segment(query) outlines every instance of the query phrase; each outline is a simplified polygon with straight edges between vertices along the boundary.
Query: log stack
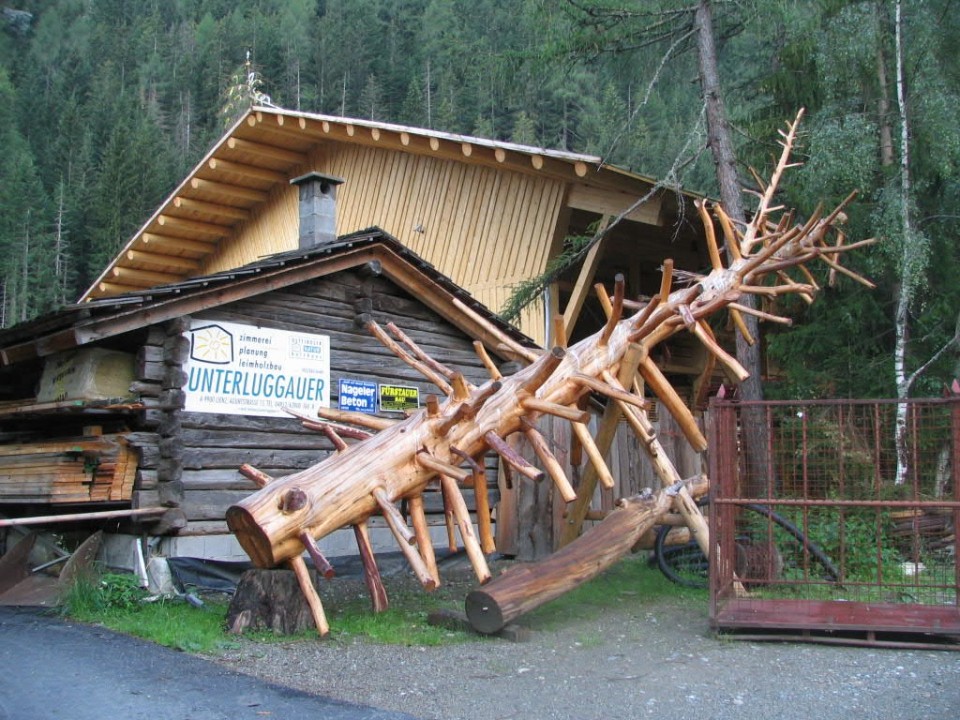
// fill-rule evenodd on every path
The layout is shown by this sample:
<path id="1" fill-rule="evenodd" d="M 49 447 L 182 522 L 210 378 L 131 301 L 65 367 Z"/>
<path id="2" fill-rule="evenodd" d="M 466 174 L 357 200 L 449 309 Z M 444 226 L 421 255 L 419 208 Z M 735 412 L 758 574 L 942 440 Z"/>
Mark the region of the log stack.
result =
<path id="1" fill-rule="evenodd" d="M 4 445 L 0 446 L 0 497 L 5 503 L 53 504 L 130 501 L 137 469 L 137 461 L 125 438 L 121 435 L 103 435 Z"/>
<path id="2" fill-rule="evenodd" d="M 679 332 L 691 332 L 734 380 L 743 380 L 747 372 L 716 340 L 707 319 L 725 309 L 743 333 L 742 313 L 758 313 L 737 301 L 747 293 L 769 298 L 792 292 L 812 299 L 818 286 L 804 264 L 816 259 L 856 279 L 865 280 L 839 263 L 840 254 L 874 242 L 829 244 L 832 228 L 852 196 L 824 218 L 819 210 L 802 225 L 772 203 L 780 177 L 790 162 L 799 116 L 782 135 L 783 152 L 769 183 L 763 184 L 757 213 L 745 228 L 735 227 L 719 205 L 700 204 L 712 268 L 706 275 L 674 271 L 671 260 L 664 262 L 660 292 L 643 303 L 625 299 L 623 278 L 618 277 L 612 292 L 598 288 L 609 319 L 597 333 L 567 348 L 559 325 L 557 346 L 541 355 L 501 335 L 497 352 L 528 364 L 510 377 L 502 377 L 482 346 L 476 347 L 492 378 L 476 387 L 455 370 L 434 361 L 396 326 L 366 321 L 369 331 L 441 390 L 420 410 L 400 422 L 337 410 L 320 410 L 318 419 L 303 418 L 304 423 L 329 437 L 338 451 L 312 468 L 275 480 L 249 467 L 243 471 L 263 488 L 227 510 L 227 523 L 256 566 L 265 569 L 287 564 L 295 571 L 321 635 L 328 629 L 321 602 L 302 557 L 306 550 L 318 568 L 329 568 L 315 541 L 342 527 L 354 527 L 375 611 L 386 607 L 386 596 L 367 537 L 368 517 L 382 515 L 416 576 L 428 591 L 441 582 L 423 514 L 423 491 L 438 485 L 480 584 L 492 580 L 484 555 L 494 548 L 482 512 L 475 532 L 460 490 L 465 486 L 484 496 L 483 456 L 496 452 L 511 475 L 550 481 L 569 507 L 568 523 L 577 529 L 587 513 L 596 481 L 609 486 L 613 480 L 604 458 L 621 415 L 635 432 L 663 484 L 660 492 L 627 503 L 593 531 L 578 539 L 530 584 L 520 580 L 520 575 L 500 577 L 485 590 L 489 598 L 502 586 L 499 618 L 512 617 L 592 576 L 630 550 L 647 529 L 669 510 L 675 509 L 705 552 L 709 552 L 708 528 L 686 485 L 662 447 L 646 411 L 647 391 L 676 417 L 684 436 L 698 452 L 708 445 L 688 407 L 650 357 L 651 348 Z M 581 455 L 589 460 L 578 489 L 573 486 L 535 424 L 544 415 L 570 421 Z M 596 437 L 589 432 L 584 404 L 590 395 L 606 399 L 606 410 Z M 537 454 L 539 468 L 516 453 L 505 439 L 521 432 Z M 724 267 L 714 222 L 735 259 Z M 578 572 L 567 571 L 569 558 L 576 558 Z M 410 524 L 397 506 L 406 500 Z M 760 313 L 765 320 L 790 321 Z M 787 273 L 800 272 L 800 281 Z"/>

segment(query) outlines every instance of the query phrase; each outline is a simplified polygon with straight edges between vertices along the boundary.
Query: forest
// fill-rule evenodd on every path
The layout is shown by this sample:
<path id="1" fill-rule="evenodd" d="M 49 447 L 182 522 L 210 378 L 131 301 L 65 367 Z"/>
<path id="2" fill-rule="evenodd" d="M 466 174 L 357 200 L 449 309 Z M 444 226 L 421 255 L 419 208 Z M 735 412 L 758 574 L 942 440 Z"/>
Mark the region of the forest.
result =
<path id="1" fill-rule="evenodd" d="M 845 277 L 820 277 L 821 301 L 778 308 L 798 320 L 793 328 L 767 334 L 768 350 L 784 372 L 765 392 L 783 397 L 937 395 L 958 375 L 960 166 L 960 131 L 956 119 L 960 89 L 960 14 L 953 0 L 14 0 L 0 6 L 0 327 L 7 327 L 73 301 L 250 101 L 242 90 L 251 71 L 271 103 L 287 108 L 398 123 L 592 154 L 656 179 L 666 187 L 718 195 L 698 70 L 693 9 L 712 5 L 721 88 L 748 209 L 756 171 L 762 177 L 777 152 L 777 131 L 803 107 L 806 112 L 798 155 L 803 162 L 782 187 L 782 204 L 809 212 L 820 202 L 830 208 L 858 188 L 845 225 L 851 241 L 876 236 L 882 241 L 858 257 L 858 271 L 874 279 L 871 291 Z"/>

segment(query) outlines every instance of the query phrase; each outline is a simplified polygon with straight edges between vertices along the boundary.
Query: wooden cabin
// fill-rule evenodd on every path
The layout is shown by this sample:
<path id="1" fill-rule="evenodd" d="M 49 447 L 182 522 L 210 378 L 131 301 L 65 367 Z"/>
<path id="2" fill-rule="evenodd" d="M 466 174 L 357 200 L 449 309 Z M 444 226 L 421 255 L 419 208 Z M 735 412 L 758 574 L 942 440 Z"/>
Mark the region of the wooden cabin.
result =
<path id="1" fill-rule="evenodd" d="M 111 528 L 163 538 L 156 550 L 163 555 L 241 560 L 246 558 L 225 525 L 225 508 L 257 489 L 238 469 L 245 462 L 276 478 L 315 464 L 334 448 L 324 434 L 305 428 L 285 407 L 314 419 L 319 406 L 380 413 L 399 418 L 438 390 L 371 335 L 368 322 L 394 323 L 428 354 L 479 384 L 490 377 L 473 344 L 480 341 L 497 364 L 511 362 L 512 349 L 535 345 L 390 235 L 374 228 L 269 257 L 244 266 L 141 291 L 95 299 L 0 332 L 0 514 L 12 517 L 102 511 L 116 513 Z M 356 551 L 350 539 L 330 537 L 325 550 L 332 556 Z M 433 503 L 434 524 L 443 525 L 442 502 Z"/>
<path id="2" fill-rule="evenodd" d="M 217 372 L 191 376 L 191 348 L 201 343 L 213 358 L 242 334 L 251 338 L 246 361 L 274 363 L 257 352 L 258 344 L 328 338 L 316 347 L 330 359 L 319 401 L 335 407 L 392 386 L 399 409 L 405 392 L 436 392 L 356 323 L 359 316 L 395 322 L 439 359 L 478 380 L 486 376 L 471 344 L 479 340 L 499 362 L 510 362 L 512 345 L 549 345 L 553 317 L 563 314 L 566 334 L 574 341 L 599 328 L 605 318 L 592 286 L 623 272 L 631 297 L 658 292 L 661 262 L 669 256 L 679 268 L 697 270 L 709 265 L 692 195 L 660 189 L 654 181 L 602 163 L 600 158 L 385 124 L 254 107 L 232 127 L 129 241 L 75 306 L 0 333 L 0 514 L 25 515 L 104 508 L 126 514 L 113 528 L 161 538 L 157 551 L 168 556 L 244 559 L 223 518 L 226 507 L 255 488 L 237 469 L 246 462 L 276 477 L 314 463 L 330 450 L 328 441 L 274 407 L 266 413 L 216 391 Z M 522 483 L 509 489 L 502 481 L 496 517 L 499 550 L 530 559 L 551 552 L 564 508 L 545 485 Z M 601 225 L 612 227 L 603 240 L 550 286 L 539 304 L 527 309 L 517 331 L 496 317 L 516 283 L 541 274 L 576 236 L 590 235 Z M 621 485 L 597 498 L 598 511 L 654 481 L 630 432 L 623 430 L 607 461 Z M 691 387 L 705 364 L 698 344 L 680 339 L 656 360 L 677 385 Z M 333 534 L 323 548 L 330 556 L 350 551 Z M 562 429 L 546 428 L 557 449 L 570 444 Z M 699 471 L 699 456 L 684 458 L 686 476 Z M 668 418 L 661 418 L 661 439 L 673 442 Z M 342 395 L 342 380 L 357 394 Z"/>
<path id="3" fill-rule="evenodd" d="M 603 313 L 592 288 L 595 282 L 611 283 L 616 272 L 625 275 L 627 297 L 655 294 L 659 287 L 659 269 L 665 257 L 674 259 L 677 269 L 698 270 L 710 266 L 692 194 L 664 189 L 651 179 L 603 163 L 600 157 L 544 149 L 394 125 L 256 106 L 234 124 L 134 236 L 85 293 L 84 299 L 97 299 L 234 268 L 298 246 L 298 189 L 291 181 L 312 172 L 344 180 L 337 190 L 336 235 L 342 235 L 375 225 L 385 230 L 491 309 L 499 313 L 518 282 L 539 276 L 568 245 L 568 237 L 590 235 L 600 226 L 613 226 L 600 245 L 549 288 L 543 300 L 523 313 L 518 327 L 541 345 L 550 344 L 551 318 L 563 312 L 568 336 L 576 341 L 602 325 Z M 681 340 L 663 360 L 665 372 L 696 376 L 702 368 L 702 356 Z"/>

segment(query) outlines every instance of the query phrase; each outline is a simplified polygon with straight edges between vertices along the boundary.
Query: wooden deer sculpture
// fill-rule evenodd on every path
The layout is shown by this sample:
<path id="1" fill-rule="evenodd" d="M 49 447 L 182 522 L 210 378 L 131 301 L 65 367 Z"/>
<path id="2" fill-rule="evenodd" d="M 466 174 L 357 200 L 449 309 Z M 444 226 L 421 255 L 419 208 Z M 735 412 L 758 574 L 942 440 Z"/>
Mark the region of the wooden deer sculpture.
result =
<path id="1" fill-rule="evenodd" d="M 324 408 L 319 419 L 303 419 L 306 425 L 325 433 L 339 450 L 307 470 L 273 480 L 247 466 L 242 471 L 263 487 L 227 511 L 228 524 L 255 565 L 264 569 L 286 564 L 294 569 L 321 636 L 329 630 L 321 603 L 302 558 L 305 549 L 323 574 L 332 573 L 315 540 L 346 526 L 354 529 L 375 611 L 386 607 L 386 597 L 369 542 L 366 520 L 375 513 L 383 516 L 420 583 L 429 590 L 440 581 L 424 514 L 422 493 L 430 483 L 439 483 L 479 582 L 486 583 L 491 577 L 484 555 L 495 550 L 489 528 L 482 457 L 493 451 L 516 473 L 537 479 L 549 476 L 566 503 L 579 497 L 535 425 L 538 416 L 551 415 L 568 420 L 603 485 L 614 485 L 601 448 L 587 430 L 588 414 L 580 408 L 580 400 L 592 392 L 604 396 L 626 417 L 649 455 L 665 489 L 650 498 L 628 502 L 600 525 L 617 526 L 615 550 L 604 551 L 595 541 L 575 543 L 560 552 L 584 557 L 592 572 L 566 573 L 567 579 L 522 601 L 511 601 L 508 614 L 521 612 L 590 577 L 629 550 L 632 536 L 647 528 L 673 504 L 706 550 L 707 528 L 686 486 L 660 445 L 647 415 L 637 376 L 677 419 L 687 439 L 698 452 L 708 446 L 689 410 L 650 357 L 650 349 L 680 331 L 691 331 L 734 378 L 746 378 L 745 369 L 718 344 L 706 319 L 725 308 L 743 333 L 742 313 L 753 313 L 767 320 L 790 322 L 737 303 L 746 293 L 765 297 L 793 293 L 812 299 L 818 286 L 804 264 L 819 258 L 835 271 L 868 282 L 839 263 L 840 255 L 874 241 L 829 245 L 830 231 L 852 196 L 824 218 L 819 210 L 804 224 L 794 224 L 792 211 L 772 222 L 774 192 L 789 161 L 800 116 L 782 132 L 782 155 L 769 183 L 762 185 L 758 209 L 747 227 L 737 228 L 718 205 L 711 206 L 732 261 L 724 265 L 707 204 L 700 205 L 712 268 L 706 275 L 674 272 L 671 260 L 664 263 L 660 292 L 643 304 L 625 300 L 620 278 L 611 297 L 604 293 L 609 319 L 601 331 L 567 348 L 559 345 L 541 356 L 504 338 L 513 353 L 531 364 L 511 376 L 502 378 L 480 345 L 477 349 L 493 377 L 483 385 L 474 387 L 460 374 L 435 362 L 397 328 L 388 325 L 396 340 L 372 320 L 367 327 L 392 351 L 435 383 L 446 394 L 400 422 Z M 505 438 L 521 432 L 535 451 L 544 470 L 530 464 L 510 447 Z M 458 487 L 468 483 L 477 490 L 478 533 Z M 396 505 L 406 499 L 412 530 Z M 795 267 L 805 279 L 798 283 L 786 273 Z M 486 626 L 494 628 L 505 619 L 502 612 Z"/>

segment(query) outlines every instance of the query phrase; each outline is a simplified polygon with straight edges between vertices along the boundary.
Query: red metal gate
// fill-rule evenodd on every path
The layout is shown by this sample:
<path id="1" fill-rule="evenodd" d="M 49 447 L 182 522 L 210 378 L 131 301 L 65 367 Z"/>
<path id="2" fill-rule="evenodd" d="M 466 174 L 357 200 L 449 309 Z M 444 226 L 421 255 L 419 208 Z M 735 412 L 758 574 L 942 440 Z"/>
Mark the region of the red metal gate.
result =
<path id="1" fill-rule="evenodd" d="M 855 644 L 960 648 L 960 539 L 955 531 L 960 523 L 960 397 L 905 402 L 885 401 L 736 402 L 716 400 L 711 404 L 711 622 L 715 629 L 745 638 L 789 638 Z M 903 427 L 899 456 L 895 435 L 898 419 Z M 748 453 L 745 437 L 756 437 Z M 763 428 L 749 436 L 749 427 Z"/>

